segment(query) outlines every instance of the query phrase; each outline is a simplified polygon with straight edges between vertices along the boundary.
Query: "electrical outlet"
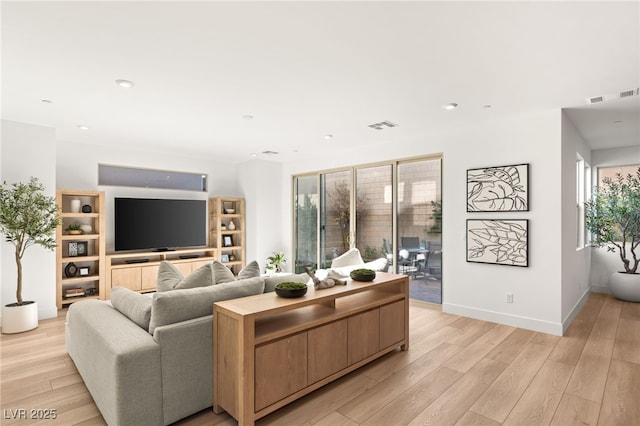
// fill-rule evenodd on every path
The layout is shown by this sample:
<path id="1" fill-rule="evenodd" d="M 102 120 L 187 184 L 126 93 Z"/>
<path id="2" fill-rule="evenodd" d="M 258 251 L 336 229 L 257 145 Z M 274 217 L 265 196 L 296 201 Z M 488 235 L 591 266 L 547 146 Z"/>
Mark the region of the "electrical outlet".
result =
<path id="1" fill-rule="evenodd" d="M 513 293 L 506 293 L 505 296 L 505 302 L 508 303 L 513 303 Z"/>

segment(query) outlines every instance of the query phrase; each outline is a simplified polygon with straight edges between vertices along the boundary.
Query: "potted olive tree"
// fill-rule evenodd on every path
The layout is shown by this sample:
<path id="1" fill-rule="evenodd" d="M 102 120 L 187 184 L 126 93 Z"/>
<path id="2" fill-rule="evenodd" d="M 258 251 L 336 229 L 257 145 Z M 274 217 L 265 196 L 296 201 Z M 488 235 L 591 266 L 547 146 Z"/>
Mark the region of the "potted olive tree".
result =
<path id="1" fill-rule="evenodd" d="M 33 245 L 39 245 L 48 250 L 56 248 L 55 231 L 60 221 L 54 197 L 49 197 L 44 194 L 44 186 L 33 176 L 28 183 L 15 183 L 8 185 L 5 181 L 0 187 L 0 233 L 4 234 L 6 241 L 15 247 L 15 259 L 17 270 L 16 302 L 8 304 L 2 307 L 2 333 L 18 333 L 36 328 L 38 324 L 38 310 L 36 301 L 22 301 L 23 277 L 22 260 L 26 250 Z"/>
<path id="2" fill-rule="evenodd" d="M 608 283 L 614 296 L 622 300 L 640 302 L 640 275 L 639 271 L 640 257 L 639 249 L 640 241 L 640 166 L 635 175 L 629 174 L 625 176 L 617 174 L 615 178 L 605 178 L 601 187 L 596 189 L 591 200 L 585 203 L 586 211 L 586 226 L 592 236 L 591 245 L 597 247 L 607 246 L 609 252 L 617 252 L 622 263 L 623 269 L 612 274 Z"/>

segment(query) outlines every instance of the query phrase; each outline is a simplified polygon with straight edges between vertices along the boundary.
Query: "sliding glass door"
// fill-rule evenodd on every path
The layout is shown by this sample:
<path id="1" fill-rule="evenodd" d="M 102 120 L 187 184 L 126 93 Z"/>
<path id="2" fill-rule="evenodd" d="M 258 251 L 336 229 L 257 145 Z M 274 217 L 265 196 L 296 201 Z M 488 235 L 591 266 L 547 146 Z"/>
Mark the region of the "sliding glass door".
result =
<path id="1" fill-rule="evenodd" d="M 319 194 L 319 181 L 318 176 L 303 176 L 295 179 L 294 184 L 294 207 L 295 272 L 300 273 L 305 271 L 305 267 L 316 269 L 318 262 L 318 216 Z"/>
<path id="2" fill-rule="evenodd" d="M 369 261 L 382 257 L 387 257 L 391 264 L 393 257 L 393 188 L 392 181 L 393 169 L 392 164 L 381 166 L 356 169 L 356 226 L 355 230 L 356 242 L 355 246 L 358 247 L 364 260 Z"/>
<path id="3" fill-rule="evenodd" d="M 334 258 L 349 250 L 351 243 L 351 171 L 347 170 L 320 175 L 321 188 L 320 193 L 321 200 L 320 207 L 320 252 L 322 268 L 328 268 Z"/>

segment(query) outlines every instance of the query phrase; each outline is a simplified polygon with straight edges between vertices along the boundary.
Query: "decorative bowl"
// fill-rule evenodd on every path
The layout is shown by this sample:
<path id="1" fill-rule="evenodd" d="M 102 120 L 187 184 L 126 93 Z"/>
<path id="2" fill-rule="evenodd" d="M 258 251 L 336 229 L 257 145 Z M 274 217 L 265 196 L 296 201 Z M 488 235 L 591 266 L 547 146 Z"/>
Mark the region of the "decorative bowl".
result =
<path id="1" fill-rule="evenodd" d="M 235 209 L 225 209 L 225 213 L 228 214 L 233 214 L 235 213 Z"/>
<path id="2" fill-rule="evenodd" d="M 350 275 L 351 278 L 356 281 L 361 281 L 365 282 L 374 280 L 376 276 L 376 272 L 370 269 L 356 269 L 351 272 Z"/>
<path id="3" fill-rule="evenodd" d="M 278 296 L 286 298 L 293 298 L 300 297 L 304 296 L 307 292 L 308 288 L 306 284 L 297 282 L 285 282 L 275 285 L 275 291 Z"/>

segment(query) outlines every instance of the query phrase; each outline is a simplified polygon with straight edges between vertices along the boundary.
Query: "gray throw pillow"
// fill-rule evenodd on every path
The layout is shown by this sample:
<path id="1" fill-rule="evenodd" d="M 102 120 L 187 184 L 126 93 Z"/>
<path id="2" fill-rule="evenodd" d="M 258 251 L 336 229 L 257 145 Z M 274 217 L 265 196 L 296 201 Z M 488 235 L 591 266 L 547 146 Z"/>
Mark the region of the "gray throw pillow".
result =
<path id="1" fill-rule="evenodd" d="M 258 277 L 261 275 L 260 270 L 260 268 L 258 262 L 254 260 L 244 267 L 239 273 L 237 278 L 238 280 L 243 279 Z"/>
<path id="2" fill-rule="evenodd" d="M 149 330 L 152 305 L 152 298 L 133 291 L 124 287 L 115 287 L 111 289 L 111 303 L 114 308 L 139 326 L 145 330 Z"/>
<path id="3" fill-rule="evenodd" d="M 205 316 L 212 315 L 214 302 L 248 296 L 263 293 L 264 287 L 264 279 L 258 277 L 210 286 L 158 293 L 153 294 L 149 333 L 153 334 L 156 327 L 175 323 Z"/>
<path id="4" fill-rule="evenodd" d="M 235 277 L 232 271 L 226 266 L 222 263 L 216 260 L 212 262 L 213 273 L 215 278 L 215 284 L 220 284 L 235 281 Z"/>
<path id="5" fill-rule="evenodd" d="M 209 263 L 197 269 L 185 277 L 182 274 L 171 262 L 164 261 L 159 264 L 157 284 L 157 291 L 162 292 L 177 289 L 184 289 L 209 286 L 215 283 L 214 279 L 213 266 Z"/>
<path id="6" fill-rule="evenodd" d="M 275 285 L 285 282 L 296 282 L 303 283 L 307 284 L 310 279 L 309 275 L 305 273 L 301 274 L 294 274 L 282 275 L 270 277 L 265 277 L 265 286 L 264 293 L 275 291 Z"/>

